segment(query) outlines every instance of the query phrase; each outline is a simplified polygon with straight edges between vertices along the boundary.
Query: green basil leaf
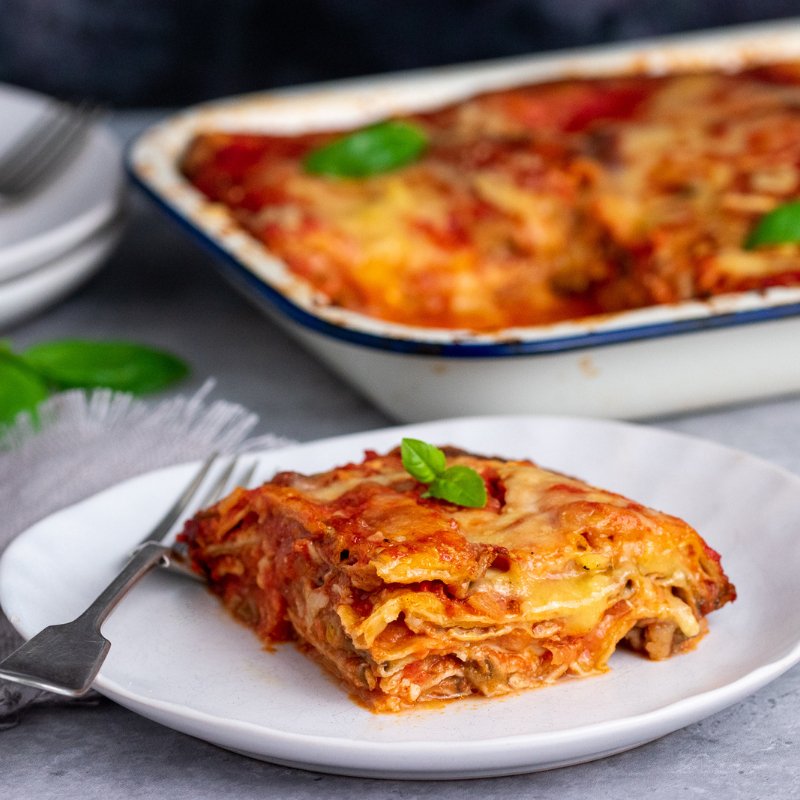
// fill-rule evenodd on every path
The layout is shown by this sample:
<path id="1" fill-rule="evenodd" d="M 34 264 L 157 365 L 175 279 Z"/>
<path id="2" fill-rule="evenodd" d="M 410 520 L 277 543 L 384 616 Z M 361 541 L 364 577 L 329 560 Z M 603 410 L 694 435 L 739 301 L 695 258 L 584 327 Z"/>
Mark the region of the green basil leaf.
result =
<path id="1" fill-rule="evenodd" d="M 456 465 L 448 468 L 429 485 L 426 495 L 445 500 L 458 505 L 475 508 L 481 508 L 485 506 L 487 501 L 487 495 L 485 483 L 479 474 L 473 469 L 464 465 Z"/>
<path id="2" fill-rule="evenodd" d="M 30 370 L 23 362 L 4 351 L 0 355 L 0 425 L 11 424 L 19 414 L 26 411 L 34 414 L 37 407 L 49 394 L 47 385 L 38 375 Z"/>
<path id="3" fill-rule="evenodd" d="M 304 161 L 304 168 L 308 173 L 335 177 L 354 178 L 365 177 L 383 173 L 416 161 L 427 147 L 428 139 L 424 131 L 416 125 L 400 121 L 386 121 L 368 127 L 342 137 L 322 146 L 308 154 Z"/>
<path id="4" fill-rule="evenodd" d="M 749 234 L 744 244 L 747 250 L 766 245 L 775 245 L 800 242 L 800 201 L 793 201 L 781 205 L 761 217 Z"/>
<path id="5" fill-rule="evenodd" d="M 120 391 L 142 394 L 161 390 L 186 376 L 189 369 L 184 362 L 172 355 L 146 346 L 123 342 L 106 342 L 79 340 L 61 340 L 35 345 L 19 355 L 30 367 L 59 389 L 105 387 Z"/>
<path id="6" fill-rule="evenodd" d="M 430 483 L 436 479 L 438 475 L 444 472 L 446 467 L 446 458 L 442 450 L 421 440 L 410 438 L 403 438 L 401 444 L 401 457 L 404 468 L 416 479 L 424 483 Z"/>

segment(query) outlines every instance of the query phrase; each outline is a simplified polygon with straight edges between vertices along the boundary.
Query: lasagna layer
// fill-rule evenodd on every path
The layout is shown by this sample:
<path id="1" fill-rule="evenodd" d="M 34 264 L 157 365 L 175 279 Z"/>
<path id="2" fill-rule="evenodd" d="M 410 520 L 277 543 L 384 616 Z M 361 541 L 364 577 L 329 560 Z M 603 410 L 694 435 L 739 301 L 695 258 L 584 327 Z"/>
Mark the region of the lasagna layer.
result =
<path id="1" fill-rule="evenodd" d="M 800 284 L 800 246 L 792 244 L 745 249 L 744 243 L 759 218 L 800 193 L 800 63 L 784 63 L 732 73 L 715 72 L 657 77 L 638 76 L 543 83 L 480 95 L 440 110 L 404 117 L 424 131 L 429 146 L 417 162 L 371 177 L 344 179 L 308 173 L 304 157 L 343 132 L 282 136 L 216 131 L 201 132 L 183 155 L 182 168 L 189 180 L 211 200 L 227 208 L 236 221 L 332 304 L 396 323 L 489 331 L 772 286 Z"/>
<path id="2" fill-rule="evenodd" d="M 705 615 L 736 597 L 721 567 L 719 557 L 687 523 L 576 479 L 521 461 L 485 458 L 446 448 L 449 463 L 473 467 L 483 478 L 490 496 L 486 508 L 470 509 L 422 496 L 425 488 L 404 472 L 399 453 L 367 454 L 364 461 L 312 476 L 286 472 L 255 490 L 240 489 L 187 523 L 184 535 L 193 564 L 234 615 L 252 627 L 265 645 L 295 638 L 362 702 L 377 711 L 397 711 L 422 702 L 478 695 L 493 696 L 550 683 L 565 675 L 587 675 L 603 671 L 620 640 L 654 660 L 691 648 L 706 632 Z"/>

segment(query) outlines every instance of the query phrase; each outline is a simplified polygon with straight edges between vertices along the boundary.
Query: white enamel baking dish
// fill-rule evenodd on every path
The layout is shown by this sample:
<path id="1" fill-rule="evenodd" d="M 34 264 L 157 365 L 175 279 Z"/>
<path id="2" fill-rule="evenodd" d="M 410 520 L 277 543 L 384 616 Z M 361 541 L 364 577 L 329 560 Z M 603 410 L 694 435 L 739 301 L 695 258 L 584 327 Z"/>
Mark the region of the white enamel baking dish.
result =
<path id="1" fill-rule="evenodd" d="M 431 108 L 487 90 L 555 78 L 643 72 L 657 74 L 702 67 L 736 68 L 751 63 L 800 57 L 800 19 L 650 41 L 371 78 L 231 98 L 190 108 L 145 131 L 130 147 L 127 162 L 131 177 L 161 206 L 219 256 L 218 263 L 224 275 L 313 352 L 391 416 L 407 421 L 476 414 L 552 413 L 625 418 L 640 418 L 800 391 L 796 341 L 800 341 L 800 288 L 780 288 L 636 310 L 590 319 L 481 334 L 391 324 L 331 306 L 254 239 L 233 224 L 225 211 L 197 192 L 178 172 L 179 157 L 196 132 L 211 129 L 288 133 L 357 126 L 391 114 Z"/>

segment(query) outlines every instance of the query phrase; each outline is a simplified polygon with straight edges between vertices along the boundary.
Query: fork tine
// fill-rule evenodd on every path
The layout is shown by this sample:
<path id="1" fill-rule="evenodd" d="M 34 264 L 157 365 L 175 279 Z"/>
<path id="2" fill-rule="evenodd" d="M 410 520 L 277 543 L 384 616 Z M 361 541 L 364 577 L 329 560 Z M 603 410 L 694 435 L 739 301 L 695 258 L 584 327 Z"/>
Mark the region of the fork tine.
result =
<path id="1" fill-rule="evenodd" d="M 95 119 L 95 115 L 75 110 L 67 117 L 59 128 L 58 137 L 40 152 L 37 157 L 24 172 L 17 177 L 14 188 L 15 194 L 23 194 L 34 188 L 44 180 L 54 175 L 60 167 L 65 164 L 83 142 L 89 130 Z"/>
<path id="2" fill-rule="evenodd" d="M 63 132 L 67 127 L 70 120 L 70 113 L 62 110 L 52 109 L 41 121 L 40 126 L 28 139 L 23 137 L 2 162 L 3 171 L 1 175 L 4 183 L 11 183 L 27 170 L 41 155 L 45 154 L 52 145 L 58 142 Z"/>
<path id="3" fill-rule="evenodd" d="M 231 476 L 238 463 L 240 456 L 237 455 L 230 460 L 226 466 L 222 470 L 199 504 L 202 508 L 212 505 L 222 498 L 226 487 Z"/>
<path id="4" fill-rule="evenodd" d="M 212 465 L 218 457 L 218 453 L 212 453 L 197 471 L 176 501 L 157 525 L 139 544 L 142 545 L 152 541 L 157 541 L 163 539 L 186 508 L 205 478 Z"/>
<path id="5" fill-rule="evenodd" d="M 238 455 L 228 463 L 200 502 L 199 507 L 205 508 L 217 502 L 226 492 L 231 490 L 232 486 L 240 486 L 247 487 L 250 483 L 258 465 L 255 459 L 250 465 L 243 468 L 232 482 L 231 477 L 241 457 Z M 171 572 L 191 578 L 196 581 L 204 582 L 204 578 L 192 569 L 187 562 L 188 558 L 188 548 L 185 541 L 177 541 L 172 544 L 171 554 L 161 566 Z"/>
<path id="6" fill-rule="evenodd" d="M 249 488 L 258 465 L 257 461 L 253 460 L 249 467 L 244 469 L 242 473 L 236 478 L 236 485 L 246 488 Z"/>
<path id="7" fill-rule="evenodd" d="M 41 148 L 42 142 L 46 142 L 52 134 L 54 123 L 58 122 L 60 114 L 58 105 L 54 103 L 49 103 L 24 130 L 0 157 L 0 172 L 17 167 L 21 160 L 27 158 L 30 152 L 35 152 Z"/>
<path id="8" fill-rule="evenodd" d="M 12 197 L 27 193 L 53 174 L 65 163 L 83 141 L 97 115 L 85 104 L 74 108 L 65 105 L 42 122 L 42 129 L 35 131 L 33 135 L 13 148 L 14 152 L 9 154 L 0 161 L 0 193 Z"/>

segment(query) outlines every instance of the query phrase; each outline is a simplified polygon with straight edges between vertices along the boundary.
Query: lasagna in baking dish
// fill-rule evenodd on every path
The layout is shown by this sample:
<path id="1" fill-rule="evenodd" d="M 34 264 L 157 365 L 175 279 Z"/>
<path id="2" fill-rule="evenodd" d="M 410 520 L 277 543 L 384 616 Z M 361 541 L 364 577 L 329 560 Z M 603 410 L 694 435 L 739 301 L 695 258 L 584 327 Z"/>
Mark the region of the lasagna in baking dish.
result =
<path id="1" fill-rule="evenodd" d="M 487 487 L 485 506 L 468 508 L 434 498 L 404 470 L 399 449 L 382 456 L 369 451 L 363 461 L 311 476 L 282 472 L 257 489 L 240 489 L 188 522 L 183 535 L 192 561 L 234 616 L 251 626 L 265 645 L 294 639 L 338 678 L 356 698 L 375 711 L 397 711 L 422 703 L 477 695 L 494 696 L 551 683 L 564 676 L 584 676 L 603 671 L 620 641 L 651 659 L 662 659 L 692 648 L 706 632 L 706 615 L 736 597 L 716 554 L 686 522 L 528 461 L 481 457 L 446 447 L 449 465 L 474 469 Z"/>
<path id="2" fill-rule="evenodd" d="M 800 246 L 790 241 L 748 247 L 749 235 L 764 216 L 799 195 L 800 185 L 800 62 L 760 66 L 733 73 L 711 72 L 660 77 L 637 76 L 566 80 L 491 92 L 439 109 L 397 118 L 421 141 L 417 155 L 392 164 L 393 141 L 387 141 L 388 167 L 369 173 L 320 168 L 319 153 L 348 134 L 336 130 L 291 136 L 222 131 L 200 131 L 182 158 L 181 171 L 208 199 L 223 206 L 263 246 L 316 289 L 324 302 L 394 323 L 484 331 L 539 324 L 737 291 L 800 283 Z M 358 143 L 380 148 L 382 138 L 369 126 L 348 154 L 357 158 Z"/>

